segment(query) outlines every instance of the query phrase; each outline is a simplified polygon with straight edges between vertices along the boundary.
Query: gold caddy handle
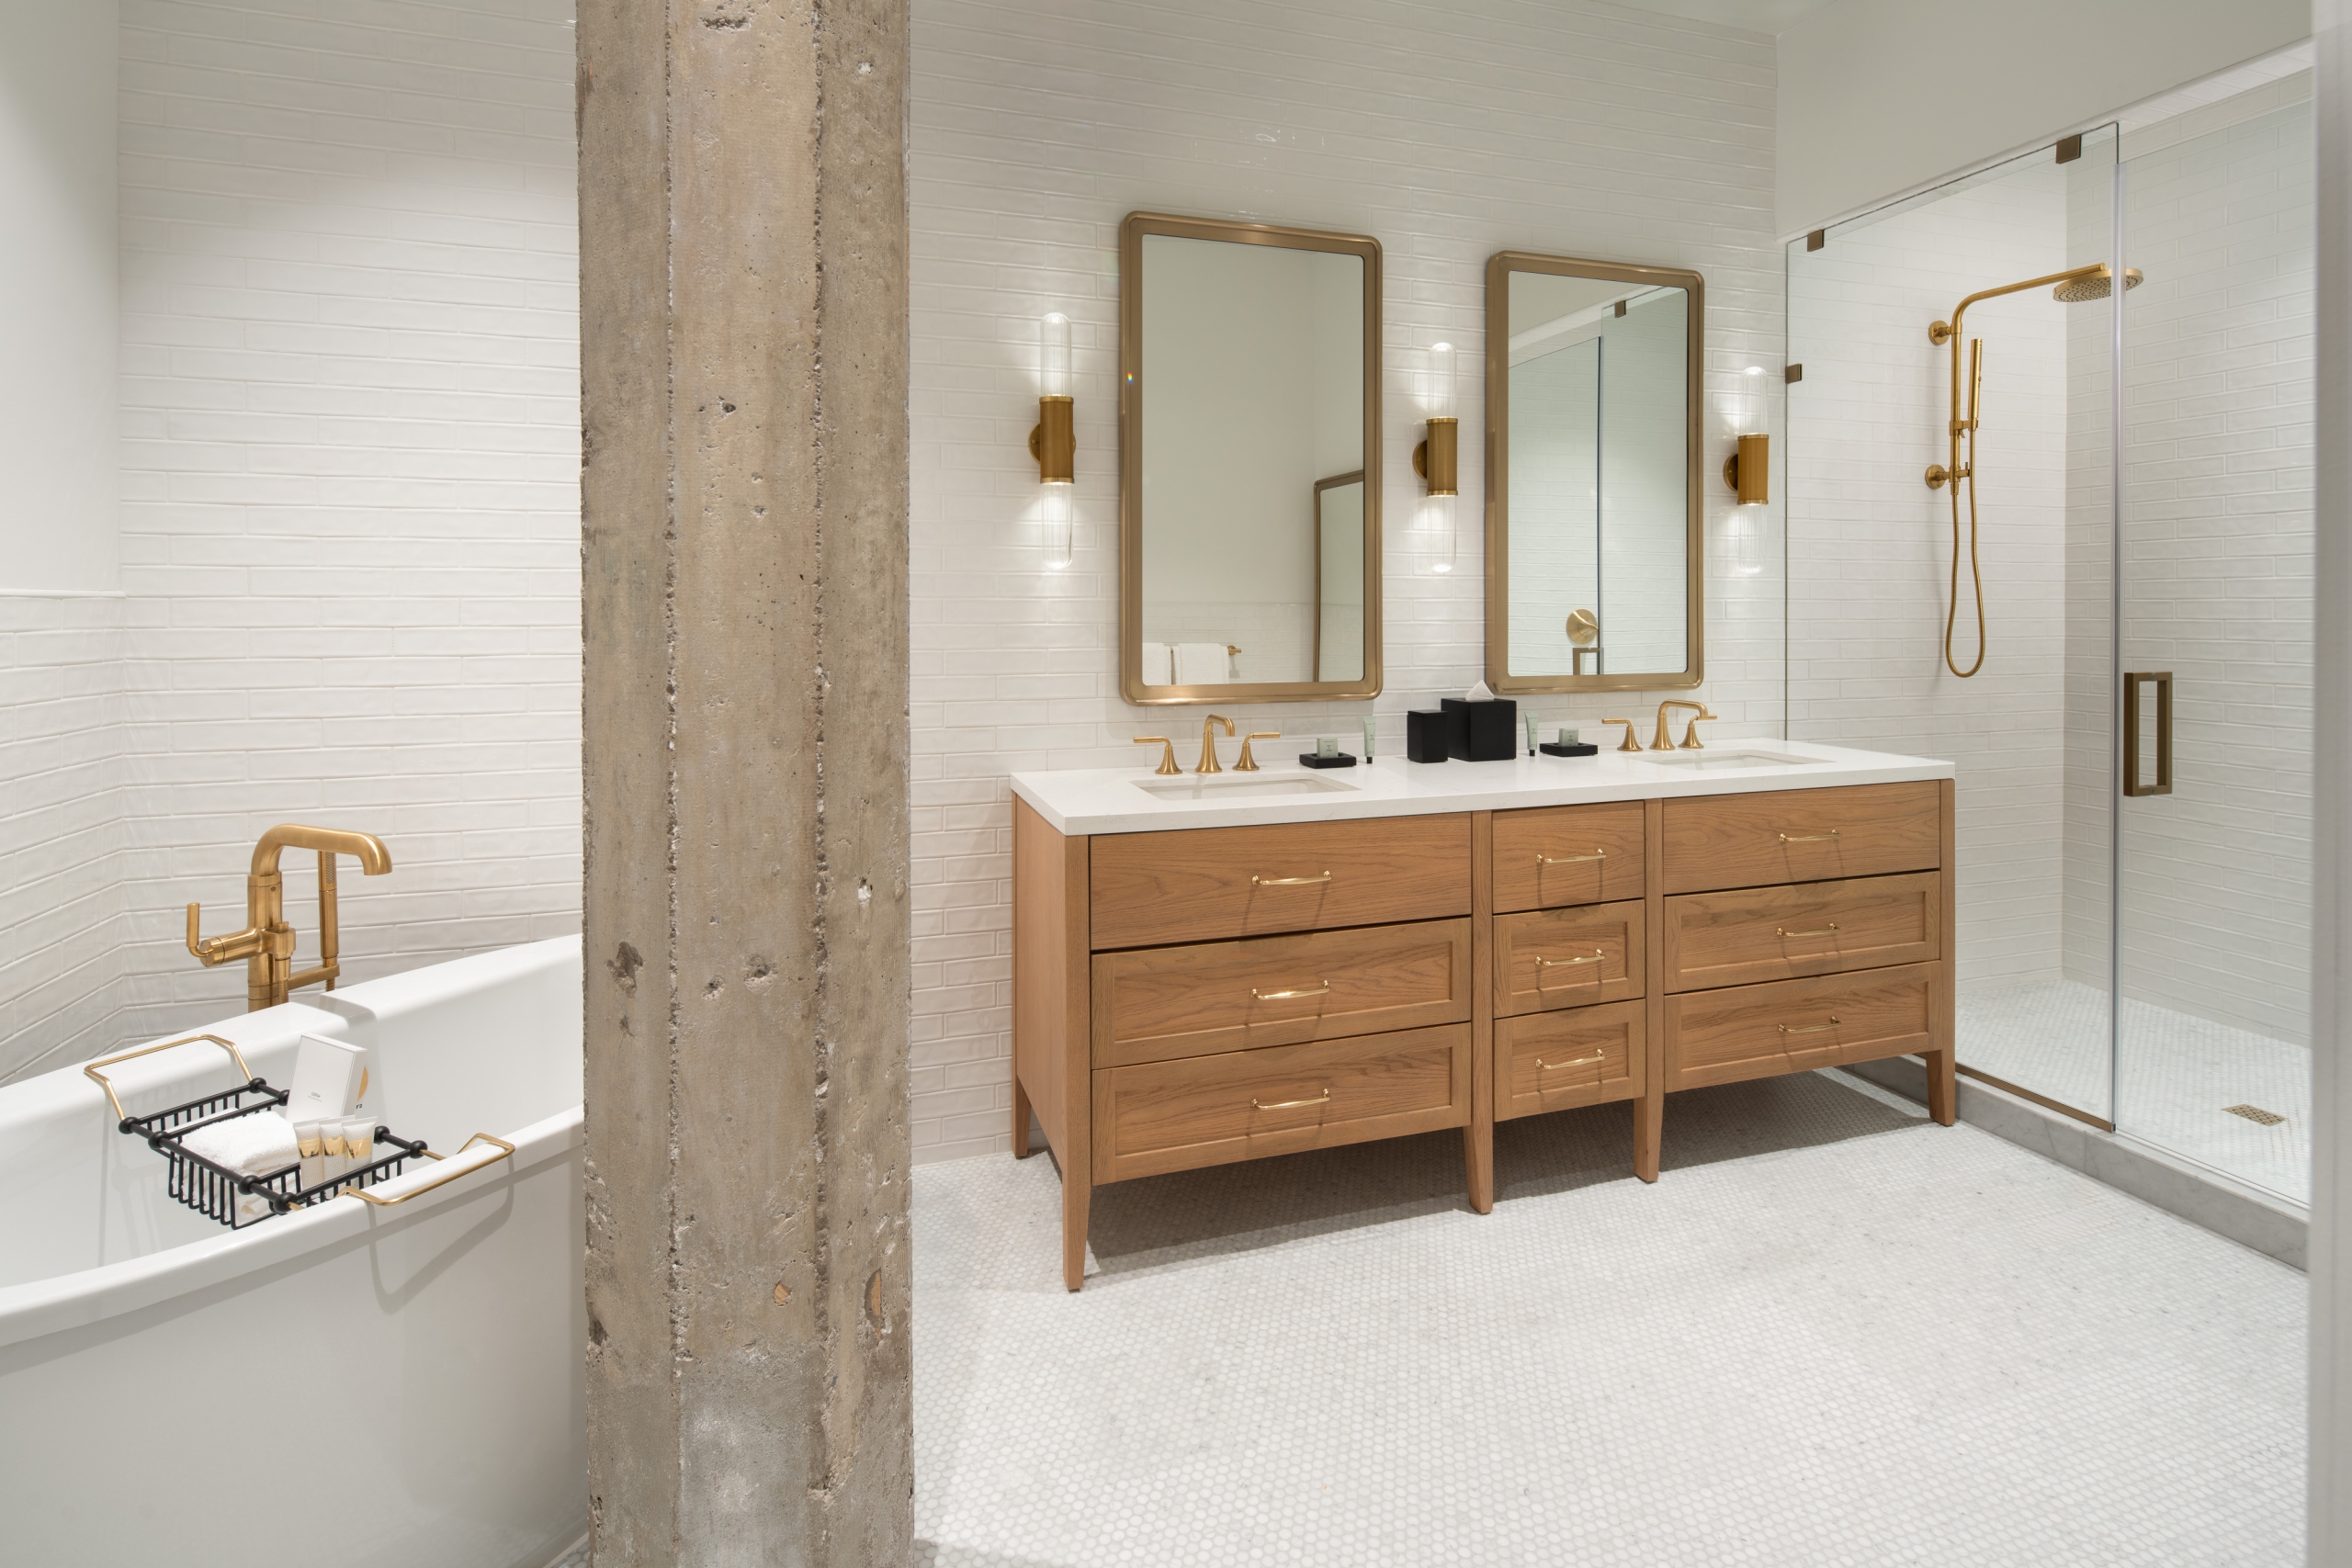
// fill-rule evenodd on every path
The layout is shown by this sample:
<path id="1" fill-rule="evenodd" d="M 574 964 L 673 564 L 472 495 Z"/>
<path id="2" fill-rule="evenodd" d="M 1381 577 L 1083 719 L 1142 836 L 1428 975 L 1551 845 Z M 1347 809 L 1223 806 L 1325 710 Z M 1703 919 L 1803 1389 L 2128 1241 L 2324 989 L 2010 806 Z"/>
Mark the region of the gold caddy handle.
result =
<path id="1" fill-rule="evenodd" d="M 1572 1059 L 1555 1064 L 1546 1062 L 1539 1056 L 1536 1061 L 1540 1070 L 1547 1071 L 1574 1066 L 1595 1065 L 1603 1061 L 1607 1054 L 1605 1050 L 1589 1056 Z"/>
<path id="2" fill-rule="evenodd" d="M 1836 933 L 1839 929 L 1837 923 L 1833 922 L 1818 930 L 1794 931 L 1775 927 L 1776 935 L 1784 938 L 1800 938 L 1824 936 Z"/>
<path id="3" fill-rule="evenodd" d="M 1250 987 L 1253 998 L 1262 1001 L 1317 997 L 1330 994 L 1333 987 L 1326 980 L 1317 988 L 1302 988 L 1270 991 L 1261 991 L 1256 987 Z"/>
<path id="4" fill-rule="evenodd" d="M 1840 1027 L 1840 1021 L 1833 1016 L 1826 1023 L 1806 1026 L 1791 1026 L 1780 1023 L 1775 1027 L 1783 1034 L 1804 1034 L 1825 1032 Z"/>
<path id="5" fill-rule="evenodd" d="M 123 1110 L 111 1081 L 98 1069 L 185 1044 L 208 1042 L 228 1052 L 246 1083 L 251 1083 L 254 1077 L 235 1043 L 216 1035 L 205 1033 L 151 1045 L 111 1056 L 85 1065 L 83 1071 L 103 1088 L 119 1122 L 129 1119 Z"/>
<path id="6" fill-rule="evenodd" d="M 489 1167 L 511 1156 L 515 1151 L 514 1145 L 489 1134 L 477 1133 L 456 1154 L 459 1157 L 478 1144 L 494 1145 L 501 1152 L 481 1162 L 443 1174 L 435 1179 L 390 1199 L 382 1198 L 362 1189 L 345 1189 L 344 1195 L 356 1197 L 368 1203 L 380 1207 L 396 1206 L 474 1171 Z M 435 1155 L 426 1150 L 428 1157 L 439 1160 L 453 1157 Z"/>
<path id="7" fill-rule="evenodd" d="M 1316 876 L 1276 878 L 1264 877 L 1252 874 L 1251 882 L 1253 886 L 1272 887 L 1310 886 L 1327 884 L 1332 880 L 1332 874 L 1328 870 Z"/>
<path id="8" fill-rule="evenodd" d="M 1796 843 L 1831 841 L 1839 840 L 1839 830 L 1834 829 L 1826 833 L 1810 835 L 1792 836 L 1783 832 L 1779 833 L 1779 840 L 1784 843 Z"/>
<path id="9" fill-rule="evenodd" d="M 1589 863 L 1606 860 L 1606 849 L 1597 849 L 1591 854 L 1556 857 L 1548 857 L 1537 852 L 1534 859 L 1539 867 L 1562 864 Z"/>
<path id="10" fill-rule="evenodd" d="M 1253 1108 L 1261 1111 L 1272 1111 L 1303 1107 L 1328 1103 L 1332 1096 L 1327 1087 L 1317 1098 L 1270 1103 L 1261 1102 L 1253 1096 L 1251 1102 Z"/>

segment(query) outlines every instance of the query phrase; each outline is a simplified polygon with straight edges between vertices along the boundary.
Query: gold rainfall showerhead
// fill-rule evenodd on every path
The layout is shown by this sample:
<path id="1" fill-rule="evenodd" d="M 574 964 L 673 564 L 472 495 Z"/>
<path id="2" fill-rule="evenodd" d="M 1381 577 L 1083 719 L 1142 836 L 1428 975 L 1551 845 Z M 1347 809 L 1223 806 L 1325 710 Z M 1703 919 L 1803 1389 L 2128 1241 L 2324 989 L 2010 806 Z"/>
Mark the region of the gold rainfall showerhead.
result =
<path id="1" fill-rule="evenodd" d="M 2059 285 L 2052 290 L 2053 299 L 2066 303 L 2085 302 L 2109 298 L 2111 292 L 2111 274 L 2103 267 L 2099 272 Z M 2144 279 L 2141 269 L 2126 267 L 2123 275 L 2126 292 L 2140 286 Z"/>

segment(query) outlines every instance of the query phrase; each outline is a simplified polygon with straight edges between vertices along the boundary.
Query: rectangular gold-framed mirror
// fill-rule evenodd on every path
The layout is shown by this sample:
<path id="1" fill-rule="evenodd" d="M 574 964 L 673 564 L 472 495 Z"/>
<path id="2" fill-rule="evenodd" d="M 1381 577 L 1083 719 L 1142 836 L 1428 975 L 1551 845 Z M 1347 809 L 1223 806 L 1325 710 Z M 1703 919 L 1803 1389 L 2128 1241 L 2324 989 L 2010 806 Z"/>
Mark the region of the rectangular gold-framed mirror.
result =
<path id="1" fill-rule="evenodd" d="M 1487 683 L 1499 694 L 1696 687 L 1703 670 L 1702 421 L 1703 280 L 1698 272 L 1503 251 L 1487 266 Z"/>
<path id="2" fill-rule="evenodd" d="M 1370 236 L 1136 211 L 1121 229 L 1121 694 L 1135 705 L 1369 698 L 1381 691 L 1380 385 L 1381 248 Z"/>

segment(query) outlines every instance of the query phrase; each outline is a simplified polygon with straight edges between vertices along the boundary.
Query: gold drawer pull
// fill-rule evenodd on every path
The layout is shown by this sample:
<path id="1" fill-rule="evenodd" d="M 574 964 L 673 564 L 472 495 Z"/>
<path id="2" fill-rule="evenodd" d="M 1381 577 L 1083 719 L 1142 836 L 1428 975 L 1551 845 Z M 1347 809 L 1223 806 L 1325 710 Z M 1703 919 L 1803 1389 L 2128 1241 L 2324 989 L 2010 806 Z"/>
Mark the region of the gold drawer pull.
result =
<path id="1" fill-rule="evenodd" d="M 1331 992 L 1331 985 L 1327 981 L 1316 988 L 1303 988 L 1270 991 L 1261 991 L 1253 987 L 1250 991 L 1253 998 L 1262 1001 L 1271 1000 L 1300 998 L 1328 995 Z"/>
<path id="2" fill-rule="evenodd" d="M 1783 832 L 1778 835 L 1782 843 L 1793 843 L 1831 841 L 1838 840 L 1840 832 L 1837 829 L 1832 829 L 1826 833 L 1811 835 L 1792 836 Z"/>
<path id="3" fill-rule="evenodd" d="M 1556 1064 L 1547 1062 L 1539 1056 L 1536 1061 L 1540 1070 L 1547 1071 L 1568 1067 L 1600 1064 L 1605 1059 L 1607 1054 L 1605 1050 L 1589 1056 L 1573 1059 Z"/>
<path id="4" fill-rule="evenodd" d="M 1600 962 L 1605 956 L 1603 950 L 1595 948 L 1590 956 L 1559 959 L 1551 959 L 1539 954 L 1534 957 L 1539 968 L 1575 966 Z"/>
<path id="5" fill-rule="evenodd" d="M 1324 1104 L 1329 1102 L 1332 1095 L 1327 1087 L 1317 1098 L 1270 1103 L 1261 1102 L 1253 1096 L 1251 1102 L 1253 1108 L 1261 1111 L 1273 1111 Z"/>
<path id="6" fill-rule="evenodd" d="M 1825 1032 L 1839 1027 L 1841 1021 L 1832 1016 L 1826 1023 L 1806 1026 L 1798 1026 L 1794 1027 L 1784 1024 L 1776 1025 L 1780 1032 L 1785 1034 L 1803 1034 Z"/>
<path id="7" fill-rule="evenodd" d="M 1793 931 L 1776 927 L 1776 935 L 1784 938 L 1793 938 L 1823 936 L 1835 933 L 1840 928 L 1833 922 L 1821 929 L 1804 931 Z"/>
<path id="8" fill-rule="evenodd" d="M 1253 874 L 1251 880 L 1252 886 L 1269 887 L 1306 886 L 1330 883 L 1333 875 L 1328 870 L 1317 876 L 1277 878 L 1268 878 Z"/>
<path id="9" fill-rule="evenodd" d="M 1553 865 L 1595 862 L 1606 860 L 1606 849 L 1598 849 L 1591 854 L 1548 857 L 1539 852 L 1534 855 L 1539 867 Z"/>

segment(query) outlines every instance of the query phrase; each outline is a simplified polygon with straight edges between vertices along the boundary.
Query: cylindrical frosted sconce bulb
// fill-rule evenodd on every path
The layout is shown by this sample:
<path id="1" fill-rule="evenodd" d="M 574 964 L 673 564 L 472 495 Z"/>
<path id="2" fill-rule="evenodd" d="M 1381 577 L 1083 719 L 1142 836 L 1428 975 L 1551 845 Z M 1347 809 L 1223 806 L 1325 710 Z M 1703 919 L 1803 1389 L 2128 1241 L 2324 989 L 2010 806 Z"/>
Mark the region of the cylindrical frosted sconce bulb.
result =
<path id="1" fill-rule="evenodd" d="M 1434 573 L 1448 574 L 1453 570 L 1456 547 L 1455 497 L 1451 492 L 1430 495 L 1424 503 L 1430 525 L 1436 536 L 1430 568 Z"/>
<path id="2" fill-rule="evenodd" d="M 1065 570 L 1072 563 L 1074 545 L 1074 487 L 1068 484 L 1049 483 L 1041 487 L 1040 515 L 1043 552 L 1046 568 L 1057 570 Z"/>
<path id="3" fill-rule="evenodd" d="M 1063 312 L 1052 311 L 1043 316 L 1040 322 L 1041 372 L 1041 393 L 1049 397 L 1066 397 L 1071 395 L 1070 323 Z"/>
<path id="4" fill-rule="evenodd" d="M 1441 342 L 1431 345 L 1428 351 L 1429 397 L 1428 416 L 1433 418 L 1452 418 L 1455 416 L 1454 364 L 1454 348 L 1450 343 Z"/>

